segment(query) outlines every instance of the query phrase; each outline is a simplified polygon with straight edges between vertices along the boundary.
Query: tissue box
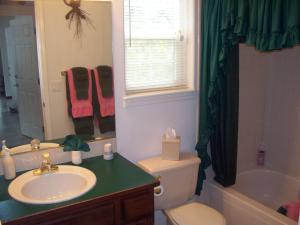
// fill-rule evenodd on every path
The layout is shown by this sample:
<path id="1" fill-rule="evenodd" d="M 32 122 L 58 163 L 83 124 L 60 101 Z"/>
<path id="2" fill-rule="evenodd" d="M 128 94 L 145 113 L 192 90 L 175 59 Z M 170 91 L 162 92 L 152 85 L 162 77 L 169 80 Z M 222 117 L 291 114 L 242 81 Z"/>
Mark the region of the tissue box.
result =
<path id="1" fill-rule="evenodd" d="M 163 160 L 179 160 L 179 154 L 181 141 L 181 137 L 180 136 L 176 136 L 176 138 L 172 139 L 167 139 L 165 135 L 163 135 L 162 140 L 162 155 L 161 155 Z"/>

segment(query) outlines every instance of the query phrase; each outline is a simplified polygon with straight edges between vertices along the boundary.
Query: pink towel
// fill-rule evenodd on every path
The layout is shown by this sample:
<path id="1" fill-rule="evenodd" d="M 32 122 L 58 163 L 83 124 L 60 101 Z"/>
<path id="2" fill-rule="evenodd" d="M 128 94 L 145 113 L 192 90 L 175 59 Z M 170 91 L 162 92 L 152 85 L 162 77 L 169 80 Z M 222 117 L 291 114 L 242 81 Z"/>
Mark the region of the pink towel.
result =
<path id="1" fill-rule="evenodd" d="M 89 84 L 88 95 L 88 99 L 84 100 L 78 100 L 76 96 L 76 91 L 73 76 L 74 76 L 72 70 L 70 69 L 67 74 L 68 82 L 69 86 L 70 98 L 72 110 L 72 117 L 75 118 L 79 118 L 91 116 L 93 115 L 92 96 L 92 83 L 91 70 L 88 69 Z"/>
<path id="2" fill-rule="evenodd" d="M 104 98 L 102 94 L 101 88 L 99 82 L 99 76 L 101 76 L 101 73 L 100 75 L 95 67 L 94 72 L 95 82 L 97 94 L 98 100 L 100 107 L 100 113 L 102 117 L 111 116 L 113 116 L 115 113 L 114 97 L 113 96 L 108 98 Z"/>
<path id="3" fill-rule="evenodd" d="M 297 202 L 292 202 L 286 205 L 284 205 L 284 208 L 288 209 L 287 210 L 287 217 L 288 217 L 296 221 L 298 221 L 299 217 L 300 203 L 300 201 L 295 201 Z"/>

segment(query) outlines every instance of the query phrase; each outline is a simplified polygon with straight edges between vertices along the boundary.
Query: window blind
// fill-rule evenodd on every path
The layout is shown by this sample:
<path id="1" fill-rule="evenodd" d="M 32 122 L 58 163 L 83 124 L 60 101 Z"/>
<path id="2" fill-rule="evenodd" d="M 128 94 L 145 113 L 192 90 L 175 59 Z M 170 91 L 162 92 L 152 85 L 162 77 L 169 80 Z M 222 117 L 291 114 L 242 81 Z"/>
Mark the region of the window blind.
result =
<path id="1" fill-rule="evenodd" d="M 124 0 L 125 38 L 126 92 L 139 92 L 155 90 L 160 90 L 166 88 L 186 87 L 187 82 L 185 67 L 186 39 L 183 34 L 184 30 L 182 21 L 184 16 L 182 4 L 183 0 Z"/>

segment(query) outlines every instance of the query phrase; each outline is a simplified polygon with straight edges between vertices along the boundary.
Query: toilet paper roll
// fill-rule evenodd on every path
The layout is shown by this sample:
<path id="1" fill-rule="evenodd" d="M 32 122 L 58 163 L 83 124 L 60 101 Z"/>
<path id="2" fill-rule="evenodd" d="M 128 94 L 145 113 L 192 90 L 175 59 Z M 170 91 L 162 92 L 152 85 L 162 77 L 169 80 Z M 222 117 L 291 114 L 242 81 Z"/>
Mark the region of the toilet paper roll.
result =
<path id="1" fill-rule="evenodd" d="M 160 185 L 154 188 L 154 196 L 157 197 L 161 196 L 163 194 L 164 190 L 164 189 L 162 185 Z"/>

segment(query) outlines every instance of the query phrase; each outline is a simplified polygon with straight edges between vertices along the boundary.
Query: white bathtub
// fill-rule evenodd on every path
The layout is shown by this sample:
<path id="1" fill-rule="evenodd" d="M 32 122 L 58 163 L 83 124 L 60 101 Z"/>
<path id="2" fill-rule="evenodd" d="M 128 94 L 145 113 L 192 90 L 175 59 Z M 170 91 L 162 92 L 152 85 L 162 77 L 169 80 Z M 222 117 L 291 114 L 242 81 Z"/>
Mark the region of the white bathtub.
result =
<path id="1" fill-rule="evenodd" d="M 294 201 L 300 198 L 300 180 L 298 180 L 280 173 L 269 170 L 257 169 L 240 173 L 237 177 L 236 185 L 229 188 L 224 188 L 215 182 L 213 181 L 206 181 L 204 187 L 207 203 L 220 211 L 225 215 L 228 225 L 297 225 L 296 222 L 276 212 L 279 206 L 289 202 Z"/>

